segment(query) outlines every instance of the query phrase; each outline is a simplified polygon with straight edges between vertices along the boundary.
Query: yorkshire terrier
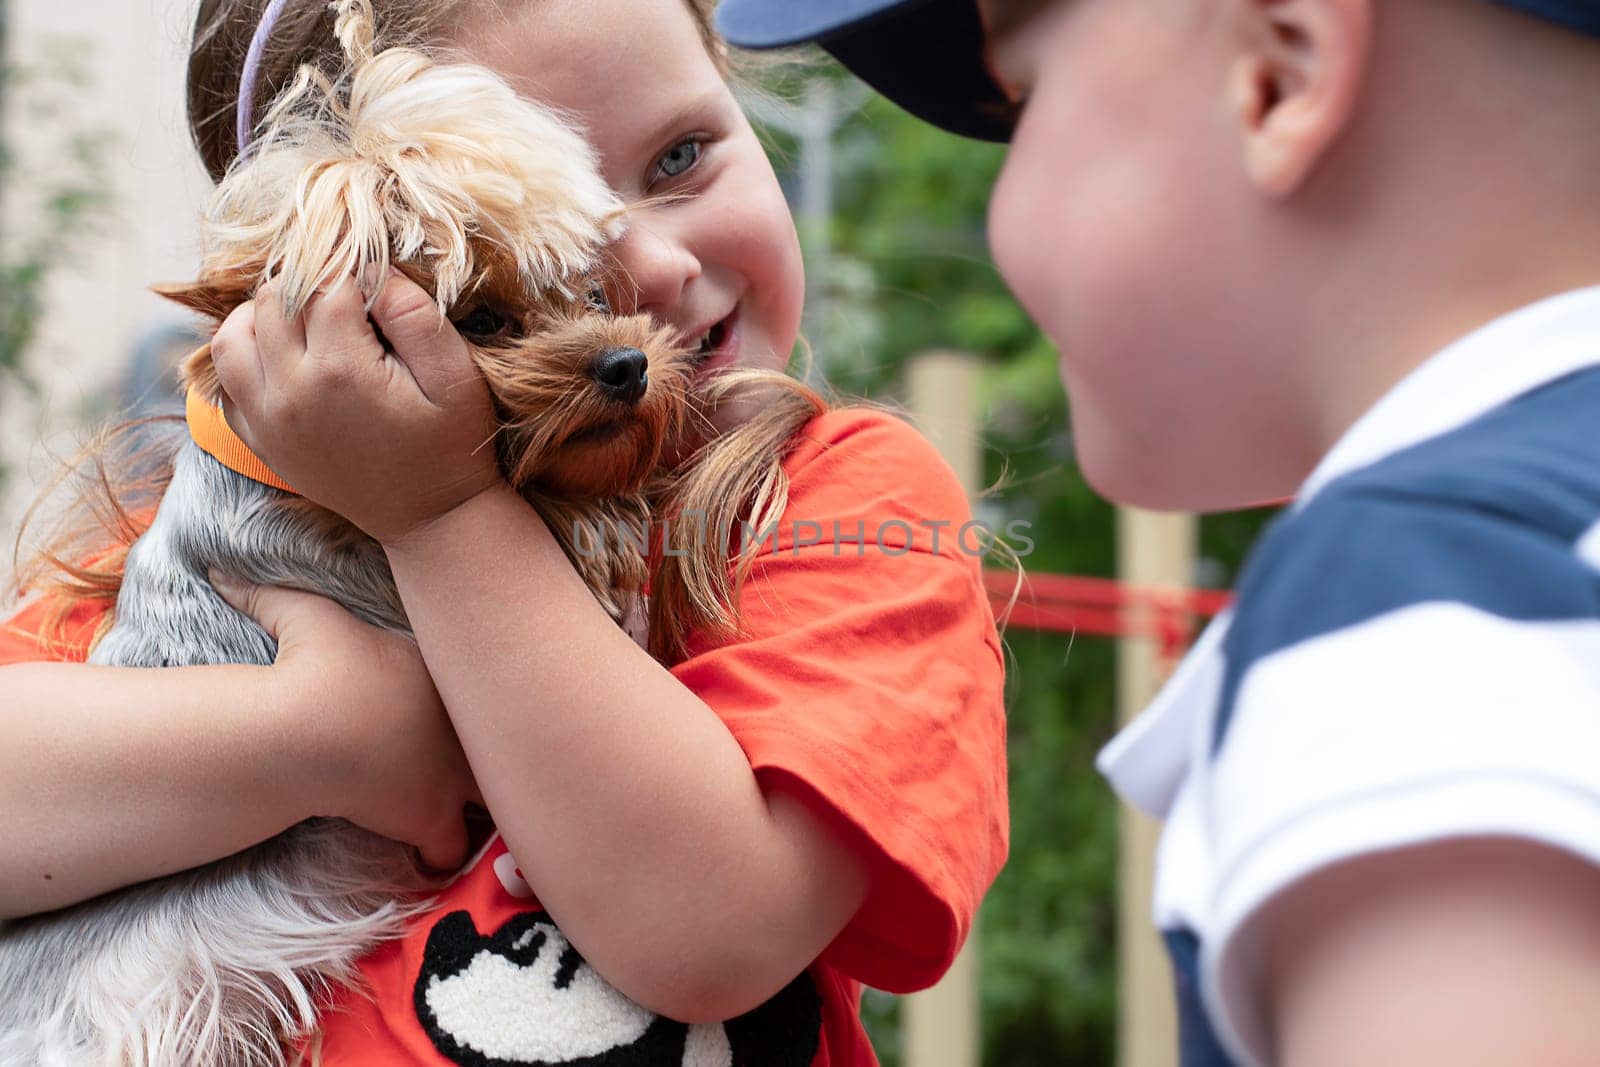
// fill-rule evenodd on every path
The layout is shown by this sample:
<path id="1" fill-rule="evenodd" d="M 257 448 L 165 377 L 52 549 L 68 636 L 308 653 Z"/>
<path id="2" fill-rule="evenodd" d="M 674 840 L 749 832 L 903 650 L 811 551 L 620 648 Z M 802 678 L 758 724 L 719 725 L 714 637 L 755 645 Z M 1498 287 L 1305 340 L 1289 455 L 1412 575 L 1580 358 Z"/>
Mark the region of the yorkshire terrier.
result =
<path id="1" fill-rule="evenodd" d="M 692 345 L 642 317 L 609 313 L 604 252 L 626 224 L 626 209 L 601 179 L 593 152 L 579 133 L 478 66 L 442 62 L 408 46 L 378 49 L 368 0 L 336 0 L 336 31 L 349 68 L 334 80 L 307 66 L 271 108 L 251 152 L 235 163 L 208 202 L 201 279 L 160 291 L 219 322 L 270 278 L 290 316 L 326 283 L 353 276 L 372 292 L 392 266 L 429 290 L 474 352 L 502 420 L 495 444 L 504 474 L 541 513 L 596 597 L 620 622 L 650 583 L 648 647 L 664 660 L 683 653 L 689 632 L 729 633 L 743 571 L 717 536 L 651 562 L 629 539 L 604 532 L 690 508 L 703 515 L 701 532 L 772 520 L 784 505 L 783 446 L 824 403 L 784 375 L 763 376 L 773 395 L 759 418 L 697 446 L 689 384 L 698 359 Z M 427 906 L 427 882 L 408 848 L 337 819 L 313 819 L 239 855 L 45 915 L 0 924 L 0 1065 L 281 1065 L 285 1043 L 314 1030 L 319 1000 L 355 980 L 354 963 Z M 273 662 L 275 641 L 213 592 L 208 572 L 324 594 L 379 627 L 409 629 L 381 548 L 341 518 L 280 487 L 269 472 L 240 461 L 217 405 L 221 394 L 207 347 L 185 363 L 191 431 L 161 470 L 165 486 L 152 521 L 122 555 L 65 564 L 73 597 L 115 598 L 111 621 L 93 646 L 91 663 L 138 666 Z M 700 390 L 714 403 L 757 371 Z"/>

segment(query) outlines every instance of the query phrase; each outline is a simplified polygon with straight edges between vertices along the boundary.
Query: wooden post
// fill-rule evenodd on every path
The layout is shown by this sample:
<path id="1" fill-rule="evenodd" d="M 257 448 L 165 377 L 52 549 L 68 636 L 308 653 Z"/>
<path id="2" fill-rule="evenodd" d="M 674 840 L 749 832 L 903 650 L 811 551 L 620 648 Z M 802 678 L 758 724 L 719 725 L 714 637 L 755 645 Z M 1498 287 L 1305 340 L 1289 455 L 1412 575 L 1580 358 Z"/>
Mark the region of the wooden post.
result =
<path id="1" fill-rule="evenodd" d="M 1159 824 L 1124 804 L 1120 816 L 1119 912 L 1118 1067 L 1173 1067 L 1177 1062 L 1177 1026 L 1170 963 L 1152 922 L 1151 891 Z M 1197 526 L 1193 515 L 1152 513 L 1129 508 L 1118 508 L 1118 577 L 1124 582 L 1140 586 L 1187 587 L 1192 583 Z M 1118 671 L 1119 722 L 1126 723 L 1139 713 L 1160 687 L 1174 664 L 1164 662 L 1158 642 L 1152 637 L 1129 637 L 1119 640 Z"/>
<path id="2" fill-rule="evenodd" d="M 907 367 L 907 403 L 921 430 L 936 446 L 957 475 L 970 497 L 978 490 L 982 473 L 982 457 L 976 417 L 976 400 L 980 362 L 974 354 L 956 351 L 929 351 L 913 356 Z M 950 970 L 934 988 L 901 998 L 902 1063 L 907 1067 L 976 1067 L 979 1060 L 979 1013 L 977 947 L 978 933 L 975 927 Z"/>
<path id="3" fill-rule="evenodd" d="M 982 458 L 977 420 L 976 399 L 981 361 L 972 353 L 949 350 L 929 350 L 911 356 L 906 369 L 907 404 L 919 427 L 951 466 L 970 497 L 979 490 Z"/>

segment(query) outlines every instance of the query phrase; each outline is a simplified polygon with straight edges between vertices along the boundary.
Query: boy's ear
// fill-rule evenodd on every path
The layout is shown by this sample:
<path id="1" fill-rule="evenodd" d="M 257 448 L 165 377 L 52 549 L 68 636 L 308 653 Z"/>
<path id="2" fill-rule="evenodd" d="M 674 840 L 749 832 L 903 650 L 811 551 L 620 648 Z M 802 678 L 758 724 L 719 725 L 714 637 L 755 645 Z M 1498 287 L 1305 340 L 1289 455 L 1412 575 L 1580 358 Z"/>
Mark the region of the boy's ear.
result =
<path id="1" fill-rule="evenodd" d="M 1234 0 L 1241 27 L 1239 50 L 1229 73 L 1230 102 L 1243 139 L 1243 158 L 1250 177 L 1262 191 L 1273 197 L 1286 197 L 1300 187 L 1350 120 L 1368 62 L 1373 0 Z"/>
<path id="2" fill-rule="evenodd" d="M 220 323 L 231 312 L 250 298 L 250 285 L 244 278 L 218 276 L 188 283 L 155 284 L 150 287 L 153 292 Z"/>

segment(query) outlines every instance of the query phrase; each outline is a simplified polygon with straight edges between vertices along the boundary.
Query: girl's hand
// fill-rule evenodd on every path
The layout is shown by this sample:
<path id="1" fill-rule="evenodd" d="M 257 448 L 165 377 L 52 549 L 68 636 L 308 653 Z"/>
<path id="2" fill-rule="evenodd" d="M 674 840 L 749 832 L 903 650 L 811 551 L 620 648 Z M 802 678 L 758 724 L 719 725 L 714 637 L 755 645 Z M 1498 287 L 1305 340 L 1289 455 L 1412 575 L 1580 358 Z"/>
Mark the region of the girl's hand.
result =
<path id="1" fill-rule="evenodd" d="M 365 624 L 325 597 L 299 592 L 212 578 L 215 588 L 233 607 L 257 620 L 279 643 L 272 674 L 285 706 L 292 709 L 291 728 L 304 731 L 311 764 L 295 780 L 309 782 L 312 793 L 307 799 L 314 814 L 341 817 L 367 829 L 417 847 L 426 866 L 438 871 L 455 870 L 466 858 L 468 843 L 463 811 L 468 802 L 482 805 L 481 794 L 447 715 L 415 644 L 405 637 Z"/>
<path id="2" fill-rule="evenodd" d="M 226 319 L 213 338 L 212 353 L 227 400 L 226 413 L 230 426 L 271 468 L 306 497 L 343 516 L 384 545 L 390 545 L 486 489 L 502 484 L 493 443 L 497 426 L 487 389 L 464 341 L 425 291 L 397 272 L 391 273 L 368 318 L 359 290 L 350 278 L 313 297 L 299 318 L 286 319 L 270 283 Z M 373 323 L 403 361 L 386 349 Z"/>

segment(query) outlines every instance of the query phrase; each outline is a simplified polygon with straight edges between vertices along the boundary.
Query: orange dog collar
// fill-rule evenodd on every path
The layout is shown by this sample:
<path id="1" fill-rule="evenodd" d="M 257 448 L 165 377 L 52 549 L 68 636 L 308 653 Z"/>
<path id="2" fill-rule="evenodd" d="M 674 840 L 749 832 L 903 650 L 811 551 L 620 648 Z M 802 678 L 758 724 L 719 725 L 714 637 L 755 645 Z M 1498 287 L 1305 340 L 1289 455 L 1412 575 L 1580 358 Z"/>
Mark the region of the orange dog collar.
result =
<path id="1" fill-rule="evenodd" d="M 285 492 L 296 493 L 293 489 L 270 469 L 237 435 L 227 423 L 221 406 L 208 401 L 191 387 L 186 396 L 186 419 L 190 435 L 199 448 L 210 455 L 225 467 L 254 481 Z"/>

